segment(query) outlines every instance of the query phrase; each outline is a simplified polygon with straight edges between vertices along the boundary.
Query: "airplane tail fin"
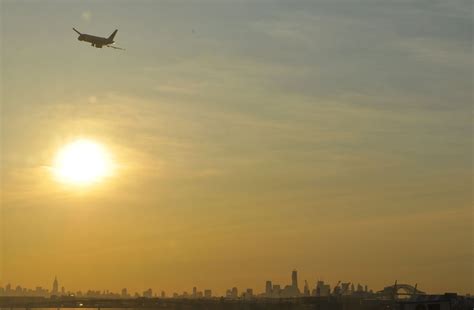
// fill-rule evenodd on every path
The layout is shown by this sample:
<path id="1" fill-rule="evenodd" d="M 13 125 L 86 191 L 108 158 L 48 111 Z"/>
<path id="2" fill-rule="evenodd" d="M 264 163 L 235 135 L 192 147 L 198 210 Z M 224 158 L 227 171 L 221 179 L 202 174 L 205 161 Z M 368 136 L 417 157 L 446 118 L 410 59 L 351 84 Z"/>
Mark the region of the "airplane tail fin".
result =
<path id="1" fill-rule="evenodd" d="M 80 35 L 82 35 L 82 33 L 80 33 L 77 29 L 73 28 L 72 28 L 74 31 Z"/>
<path id="2" fill-rule="evenodd" d="M 118 30 L 116 29 L 108 38 L 109 41 L 112 41 L 114 38 Z"/>

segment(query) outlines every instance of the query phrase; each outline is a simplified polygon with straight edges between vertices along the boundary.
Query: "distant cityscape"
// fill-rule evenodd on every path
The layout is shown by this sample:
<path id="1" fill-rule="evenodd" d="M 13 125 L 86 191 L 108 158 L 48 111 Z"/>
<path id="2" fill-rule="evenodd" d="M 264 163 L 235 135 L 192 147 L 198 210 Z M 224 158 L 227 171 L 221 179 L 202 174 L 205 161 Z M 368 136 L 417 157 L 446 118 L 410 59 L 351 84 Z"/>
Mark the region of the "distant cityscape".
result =
<path id="1" fill-rule="evenodd" d="M 8 283 L 5 287 L 0 287 L 0 296 L 48 297 L 105 298 L 183 298 L 196 299 L 222 297 L 222 298 L 235 299 L 274 298 L 287 298 L 329 296 L 348 296 L 369 297 L 384 294 L 391 294 L 393 286 L 389 286 L 378 292 L 369 289 L 367 285 L 357 284 L 349 282 L 339 282 L 333 287 L 321 280 L 310 286 L 305 279 L 303 289 L 300 290 L 297 271 L 293 270 L 291 274 L 291 283 L 283 286 L 272 282 L 271 280 L 267 280 L 260 293 L 251 288 L 247 288 L 241 291 L 236 287 L 228 288 L 224 296 L 215 296 L 211 289 L 200 290 L 196 287 L 192 287 L 192 291 L 175 292 L 169 295 L 164 291 L 153 291 L 152 287 L 142 292 L 129 292 L 128 288 L 124 288 L 119 292 L 114 292 L 107 290 L 68 291 L 65 287 L 60 285 L 57 277 L 54 278 L 50 289 L 39 286 L 33 289 L 23 287 L 19 285 L 15 287 Z M 425 293 L 414 287 L 405 284 L 398 287 L 403 289 L 409 294 L 417 293 L 424 294 Z"/>
<path id="2" fill-rule="evenodd" d="M 4 287 L 0 287 L 0 309 L 61 309 L 72 308 L 95 309 L 146 309 L 179 310 L 205 309 L 212 310 L 249 310 L 253 309 L 282 310 L 297 310 L 308 309 L 331 310 L 463 310 L 474 309 L 474 299 L 467 295 L 463 296 L 450 292 L 442 294 L 428 294 L 418 289 L 417 285 L 401 284 L 396 281 L 391 285 L 385 287 L 381 290 L 375 292 L 364 285 L 340 281 L 332 287 L 320 279 L 310 286 L 306 279 L 300 291 L 297 271 L 293 269 L 289 285 L 274 284 L 270 279 L 263 283 L 259 291 L 255 291 L 251 288 L 247 288 L 241 291 L 236 287 L 228 288 L 223 296 L 214 295 L 211 289 L 200 290 L 195 285 L 190 292 L 173 293 L 168 295 L 163 291 L 153 291 L 151 287 L 140 293 L 136 292 L 132 293 L 125 287 L 119 292 L 92 290 L 72 292 L 65 289 L 55 276 L 50 289 L 41 287 L 32 289 L 24 288 L 19 285 L 14 288 L 9 283 Z"/>

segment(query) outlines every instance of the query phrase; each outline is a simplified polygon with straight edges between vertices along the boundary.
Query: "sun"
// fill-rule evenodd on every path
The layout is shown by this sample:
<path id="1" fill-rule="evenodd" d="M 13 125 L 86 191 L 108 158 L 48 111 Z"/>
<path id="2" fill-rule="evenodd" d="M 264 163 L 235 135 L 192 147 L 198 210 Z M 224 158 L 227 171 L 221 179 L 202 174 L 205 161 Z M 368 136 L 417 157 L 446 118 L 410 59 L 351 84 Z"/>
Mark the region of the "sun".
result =
<path id="1" fill-rule="evenodd" d="M 99 143 L 86 139 L 78 139 L 60 148 L 54 161 L 53 169 L 56 179 L 63 183 L 67 183 L 77 185 L 87 185 L 101 181 L 112 173 L 112 161 L 109 154 L 106 150 L 104 146 Z"/>

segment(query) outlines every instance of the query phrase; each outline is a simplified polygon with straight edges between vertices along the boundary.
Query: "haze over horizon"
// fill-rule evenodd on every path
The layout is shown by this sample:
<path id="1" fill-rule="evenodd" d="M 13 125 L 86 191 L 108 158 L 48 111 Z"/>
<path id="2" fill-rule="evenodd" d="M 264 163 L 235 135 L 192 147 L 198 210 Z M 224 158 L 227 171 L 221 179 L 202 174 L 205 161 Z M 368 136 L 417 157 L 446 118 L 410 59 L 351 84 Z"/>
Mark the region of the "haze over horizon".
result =
<path id="1" fill-rule="evenodd" d="M 394 282 L 416 284 L 425 292 L 473 294 L 472 131 L 472 34 L 472 1 L 342 1 L 216 1 L 25 1 L 1 0 L 1 135 L 0 286 L 13 283 L 28 287 L 49 286 L 56 274 L 67 290 L 99 289 L 141 291 L 149 287 L 170 292 L 210 287 L 219 295 L 232 286 L 262 291 L 266 280 L 286 284 L 293 267 L 300 271 L 300 282 L 322 279 L 333 285 L 339 280 L 359 282 L 377 290 Z M 108 160 L 113 170 L 80 176 L 98 180 L 83 186 L 59 181 L 55 174 L 57 154 L 78 139 L 95 142 L 88 147 L 106 150 L 97 152 L 97 162 Z M 117 28 L 116 44 L 127 51 L 106 48 L 98 49 L 78 40 L 72 26 L 82 32 L 107 37 Z"/>

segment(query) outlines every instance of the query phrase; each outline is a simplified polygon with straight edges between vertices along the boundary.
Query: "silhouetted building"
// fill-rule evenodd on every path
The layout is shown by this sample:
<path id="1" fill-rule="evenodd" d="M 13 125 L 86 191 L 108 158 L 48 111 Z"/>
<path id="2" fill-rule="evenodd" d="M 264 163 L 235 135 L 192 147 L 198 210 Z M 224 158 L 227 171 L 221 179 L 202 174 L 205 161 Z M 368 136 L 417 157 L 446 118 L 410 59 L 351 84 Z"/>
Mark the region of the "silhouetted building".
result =
<path id="1" fill-rule="evenodd" d="M 304 292 L 304 296 L 310 296 L 310 292 L 308 284 L 306 280 L 305 279 Z"/>
<path id="2" fill-rule="evenodd" d="M 121 292 L 121 297 L 126 298 L 128 297 L 128 293 L 127 288 L 123 288 Z"/>
<path id="3" fill-rule="evenodd" d="M 280 296 L 286 298 L 293 297 L 297 297 L 301 295 L 300 290 L 299 292 L 298 283 L 297 272 L 298 271 L 294 270 L 292 272 L 292 284 L 290 285 L 285 286 L 285 287 L 281 292 Z"/>
<path id="4" fill-rule="evenodd" d="M 242 295 L 243 298 L 246 299 L 250 299 L 254 297 L 253 290 L 254 289 L 248 288 Z"/>
<path id="5" fill-rule="evenodd" d="M 148 298 L 152 298 L 153 296 L 152 290 L 150 287 L 149 289 L 143 292 L 143 297 Z"/>
<path id="6" fill-rule="evenodd" d="M 317 281 L 315 293 L 314 295 L 317 296 L 329 296 L 330 294 L 330 285 L 327 285 L 323 282 L 325 281 Z"/>
<path id="7" fill-rule="evenodd" d="M 271 297 L 272 295 L 272 282 L 270 281 L 266 281 L 265 292 L 265 297 Z"/>
<path id="8" fill-rule="evenodd" d="M 341 289 L 340 294 L 345 295 L 350 295 L 351 291 L 350 290 L 350 282 L 346 282 L 348 283 L 341 283 Z"/>
<path id="9" fill-rule="evenodd" d="M 278 285 L 274 284 L 272 288 L 272 297 L 279 298 L 281 295 L 281 289 L 280 285 Z"/>
<path id="10" fill-rule="evenodd" d="M 204 292 L 204 297 L 207 298 L 211 298 L 212 296 L 212 291 L 210 289 L 206 289 Z"/>
<path id="11" fill-rule="evenodd" d="M 59 286 L 58 281 L 56 275 L 55 278 L 53 282 L 51 294 L 53 295 L 57 295 L 59 292 Z"/>
<path id="12" fill-rule="evenodd" d="M 298 271 L 294 270 L 292 272 L 292 286 L 296 289 L 298 289 L 298 281 L 297 272 Z"/>

